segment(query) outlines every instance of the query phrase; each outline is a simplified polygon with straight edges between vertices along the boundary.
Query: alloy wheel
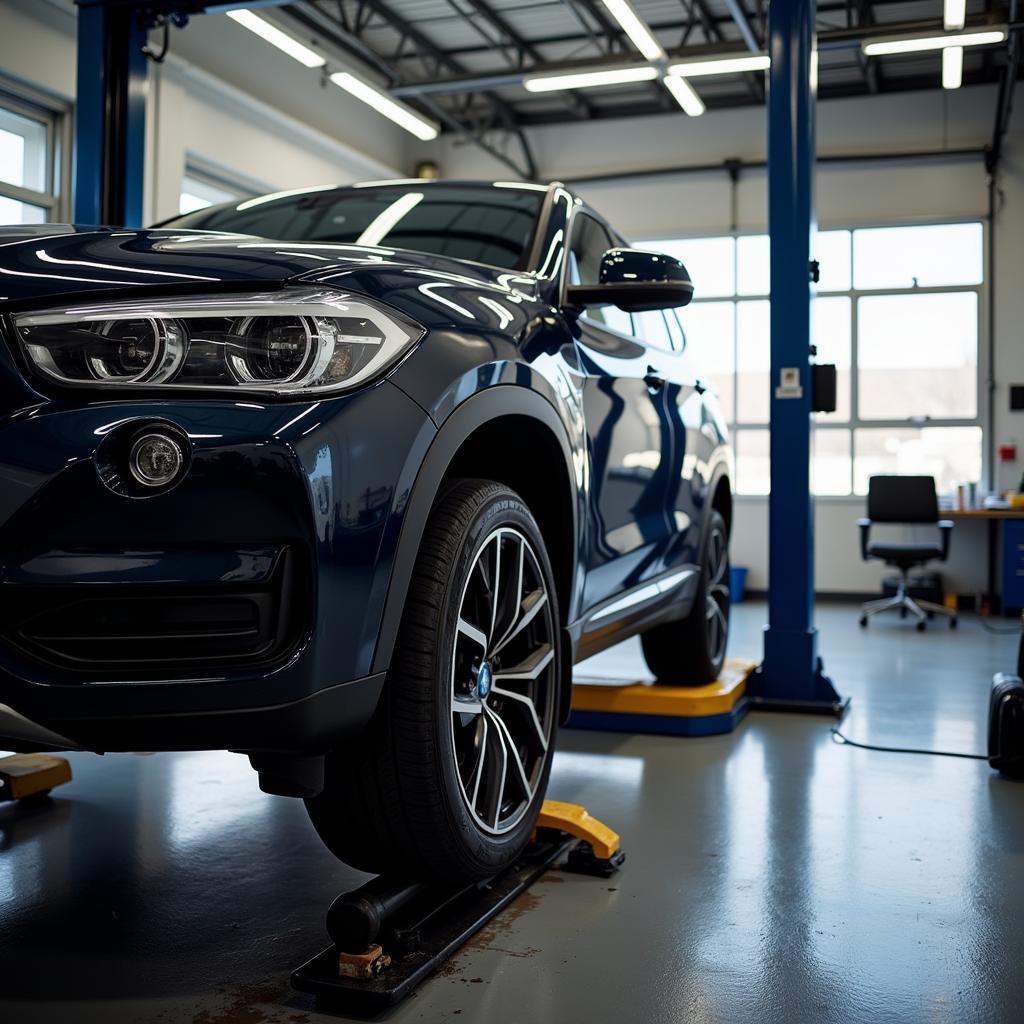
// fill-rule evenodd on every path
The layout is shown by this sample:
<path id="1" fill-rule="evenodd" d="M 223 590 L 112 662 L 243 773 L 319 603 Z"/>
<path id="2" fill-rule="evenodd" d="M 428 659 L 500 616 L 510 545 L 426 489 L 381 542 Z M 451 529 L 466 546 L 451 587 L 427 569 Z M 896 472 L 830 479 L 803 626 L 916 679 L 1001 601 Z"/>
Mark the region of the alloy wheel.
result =
<path id="1" fill-rule="evenodd" d="M 461 596 L 451 671 L 451 715 L 453 747 L 462 796 L 477 826 L 497 836 L 513 829 L 526 814 L 542 778 L 553 728 L 556 686 L 555 634 L 551 600 L 537 556 L 527 538 L 516 528 L 502 526 L 489 533 L 474 560 Z"/>
<path id="2" fill-rule="evenodd" d="M 710 660 L 716 664 L 723 657 L 728 637 L 728 613 L 730 597 L 728 574 L 728 544 L 724 531 L 716 524 L 712 528 L 708 541 L 707 556 L 708 585 L 706 590 L 705 607 L 707 649 Z"/>

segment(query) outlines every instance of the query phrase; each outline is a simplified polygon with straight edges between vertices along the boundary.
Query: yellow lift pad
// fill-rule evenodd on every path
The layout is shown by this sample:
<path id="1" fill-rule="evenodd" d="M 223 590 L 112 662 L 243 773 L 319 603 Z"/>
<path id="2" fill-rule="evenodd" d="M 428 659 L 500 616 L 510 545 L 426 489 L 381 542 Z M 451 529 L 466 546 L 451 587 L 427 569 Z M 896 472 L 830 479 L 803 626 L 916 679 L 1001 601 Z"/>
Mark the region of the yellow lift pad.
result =
<path id="1" fill-rule="evenodd" d="M 48 754 L 17 754 L 0 759 L 0 801 L 17 800 L 46 793 L 57 786 L 71 781 L 72 776 L 70 764 L 66 759 Z"/>
<path id="2" fill-rule="evenodd" d="M 714 682 L 700 686 L 657 685 L 650 682 L 623 682 L 584 679 L 574 682 L 569 727 L 658 732 L 667 732 L 680 735 L 706 735 L 730 731 L 738 723 L 749 702 L 745 699 L 746 683 L 758 663 L 745 659 L 731 658 L 726 660 L 720 678 Z"/>

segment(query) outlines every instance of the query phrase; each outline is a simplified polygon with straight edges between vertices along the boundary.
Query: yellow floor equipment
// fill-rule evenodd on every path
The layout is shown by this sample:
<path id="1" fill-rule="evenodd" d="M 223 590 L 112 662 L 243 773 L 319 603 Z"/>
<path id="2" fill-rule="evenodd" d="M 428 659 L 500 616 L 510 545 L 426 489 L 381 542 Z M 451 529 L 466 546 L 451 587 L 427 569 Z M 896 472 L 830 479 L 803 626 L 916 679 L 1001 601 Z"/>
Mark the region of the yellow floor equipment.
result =
<path id="1" fill-rule="evenodd" d="M 712 683 L 700 686 L 677 686 L 631 681 L 577 677 L 574 682 L 571 714 L 566 727 L 585 729 L 695 736 L 732 732 L 751 705 L 746 693 L 747 680 L 757 665 L 748 659 L 726 659 L 720 678 Z"/>

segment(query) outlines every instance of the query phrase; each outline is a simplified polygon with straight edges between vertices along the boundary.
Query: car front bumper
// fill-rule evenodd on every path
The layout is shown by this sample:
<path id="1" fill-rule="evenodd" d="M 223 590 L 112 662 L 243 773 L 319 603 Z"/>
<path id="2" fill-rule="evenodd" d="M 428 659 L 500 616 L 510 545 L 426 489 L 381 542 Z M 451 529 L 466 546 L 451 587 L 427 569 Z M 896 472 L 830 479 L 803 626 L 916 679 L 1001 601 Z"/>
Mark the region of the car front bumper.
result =
<path id="1" fill-rule="evenodd" d="M 301 752 L 325 750 L 363 726 L 376 705 L 385 675 L 373 663 L 405 501 L 435 429 L 424 411 L 387 381 L 354 394 L 320 401 L 273 403 L 251 398 L 166 401 L 20 401 L 0 417 L 0 745 L 22 749 L 63 746 L 95 750 L 229 749 Z M 147 499 L 113 492 L 99 477 L 96 452 L 105 439 L 137 422 L 169 424 L 187 434 L 192 458 L 179 485 Z"/>

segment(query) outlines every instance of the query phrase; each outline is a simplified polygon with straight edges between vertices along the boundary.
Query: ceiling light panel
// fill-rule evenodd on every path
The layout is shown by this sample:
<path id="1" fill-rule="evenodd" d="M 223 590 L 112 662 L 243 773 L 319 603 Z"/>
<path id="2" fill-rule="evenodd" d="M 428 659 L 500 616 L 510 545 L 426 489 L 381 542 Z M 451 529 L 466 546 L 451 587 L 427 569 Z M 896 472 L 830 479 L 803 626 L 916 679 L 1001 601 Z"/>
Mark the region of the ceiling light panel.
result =
<path id="1" fill-rule="evenodd" d="M 1007 37 L 1007 31 L 1004 26 L 996 29 L 941 35 L 907 37 L 866 41 L 863 45 L 863 53 L 868 56 L 880 56 L 939 50 L 949 47 L 958 47 L 992 45 L 1004 42 Z"/>
<path id="2" fill-rule="evenodd" d="M 523 80 L 523 87 L 528 91 L 537 93 L 623 84 L 655 80 L 658 76 L 657 69 L 647 66 L 636 66 L 632 67 L 587 71 L 556 75 L 541 75 L 529 76 Z"/>
<path id="3" fill-rule="evenodd" d="M 414 112 L 411 108 L 348 72 L 339 72 L 331 75 L 330 80 L 337 86 L 368 105 L 382 115 L 423 141 L 430 141 L 439 135 L 439 125 Z"/>
<path id="4" fill-rule="evenodd" d="M 668 74 L 688 78 L 748 72 L 764 71 L 770 67 L 770 59 L 766 53 L 740 56 L 714 58 L 697 61 L 675 64 L 668 68 Z"/>
<path id="5" fill-rule="evenodd" d="M 676 100 L 681 108 L 690 116 L 700 116 L 706 109 L 704 103 L 694 89 L 686 79 L 676 76 L 669 75 L 663 79 L 663 83 Z"/>
<path id="6" fill-rule="evenodd" d="M 326 63 L 325 58 L 278 28 L 270 22 L 251 11 L 243 10 L 226 11 L 227 17 L 249 30 L 305 66 L 310 68 L 323 67 Z"/>
<path id="7" fill-rule="evenodd" d="M 663 60 L 667 55 L 649 27 L 639 16 L 629 0 L 601 0 L 604 5 L 637 49 L 648 61 Z"/>

